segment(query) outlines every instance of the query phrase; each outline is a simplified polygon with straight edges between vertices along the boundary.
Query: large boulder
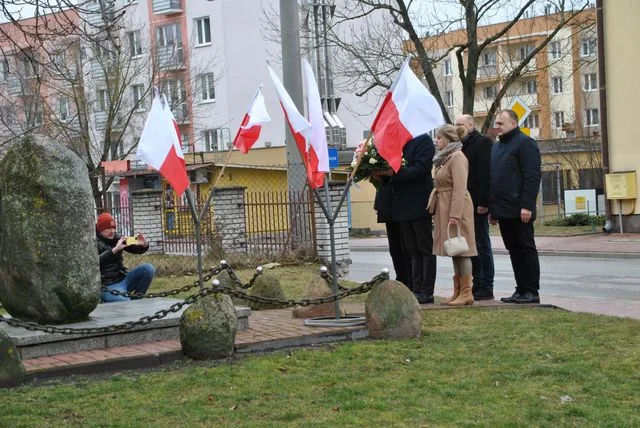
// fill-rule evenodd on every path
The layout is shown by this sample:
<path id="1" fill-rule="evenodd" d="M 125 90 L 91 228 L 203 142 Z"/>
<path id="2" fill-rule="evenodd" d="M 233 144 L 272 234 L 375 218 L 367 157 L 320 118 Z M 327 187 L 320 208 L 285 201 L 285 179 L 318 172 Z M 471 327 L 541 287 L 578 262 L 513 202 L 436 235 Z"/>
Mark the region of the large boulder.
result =
<path id="1" fill-rule="evenodd" d="M 294 318 L 335 317 L 335 302 L 328 302 L 326 303 L 297 307 L 293 309 L 292 314 Z M 309 299 L 315 299 L 327 297 L 333 294 L 332 290 L 326 280 L 321 276 L 316 276 L 309 282 L 302 298 Z M 342 316 L 346 315 L 346 313 L 342 307 L 340 310 Z"/>
<path id="2" fill-rule="evenodd" d="M 94 203 L 86 166 L 80 158 L 69 150 L 54 142 L 27 137 L 10 149 L 0 163 L 0 302 L 13 317 L 44 323 L 62 323 L 86 318 L 98 304 L 100 292 L 100 276 L 94 225 L 95 221 Z"/>
<path id="3" fill-rule="evenodd" d="M 268 298 L 272 299 L 285 300 L 286 298 L 281 286 L 280 282 L 277 277 L 264 272 L 255 279 L 249 293 L 250 296 Z M 250 300 L 249 305 L 252 310 L 270 309 L 275 307 L 272 305 L 258 303 Z"/>
<path id="4" fill-rule="evenodd" d="M 411 291 L 400 282 L 393 280 L 386 280 L 374 287 L 368 295 L 365 305 L 365 312 L 368 331 L 371 338 L 415 338 L 420 337 L 421 333 L 422 318 L 420 305 Z"/>
<path id="5" fill-rule="evenodd" d="M 20 356 L 11 339 L 1 328 L 0 331 L 0 387 L 19 385 L 23 379 L 25 372 Z"/>
<path id="6" fill-rule="evenodd" d="M 197 360 L 226 358 L 233 354 L 235 346 L 235 338 L 237 330 L 237 315 L 231 298 L 227 295 L 220 293 L 214 293 L 200 299 L 185 310 L 181 316 L 179 328 L 180 337 L 183 353 L 187 356 Z"/>

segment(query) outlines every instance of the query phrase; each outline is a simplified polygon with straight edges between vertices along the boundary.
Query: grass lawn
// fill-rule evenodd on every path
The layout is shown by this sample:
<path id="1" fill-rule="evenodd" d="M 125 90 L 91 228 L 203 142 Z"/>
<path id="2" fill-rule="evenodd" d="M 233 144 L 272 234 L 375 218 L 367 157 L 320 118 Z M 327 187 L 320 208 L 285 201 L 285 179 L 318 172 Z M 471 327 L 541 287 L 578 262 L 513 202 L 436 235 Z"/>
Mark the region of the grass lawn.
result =
<path id="1" fill-rule="evenodd" d="M 496 310 L 464 309 L 423 312 L 423 336 L 418 340 L 362 341 L 243 357 L 229 361 L 199 363 L 183 361 L 152 372 L 125 372 L 100 378 L 76 378 L 0 391 L 0 427 L 64 425 L 87 426 L 401 426 L 640 426 L 640 321 L 544 309 Z"/>

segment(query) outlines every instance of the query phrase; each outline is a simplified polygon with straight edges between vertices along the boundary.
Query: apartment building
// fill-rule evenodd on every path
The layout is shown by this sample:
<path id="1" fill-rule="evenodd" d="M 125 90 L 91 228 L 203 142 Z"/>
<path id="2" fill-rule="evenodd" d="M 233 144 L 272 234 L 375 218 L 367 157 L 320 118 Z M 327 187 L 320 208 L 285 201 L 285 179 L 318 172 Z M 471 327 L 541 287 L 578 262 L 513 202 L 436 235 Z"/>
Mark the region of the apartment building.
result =
<path id="1" fill-rule="evenodd" d="M 521 124 L 539 142 L 543 158 L 543 196 L 545 203 L 562 205 L 563 189 L 580 188 L 596 188 L 600 194 L 603 188 L 600 161 L 600 113 L 598 91 L 598 66 L 595 9 L 590 7 L 582 12 L 557 32 L 546 46 L 526 64 L 517 80 L 510 85 L 500 103 L 500 108 L 506 108 L 517 100 L 531 111 Z M 538 11 L 531 10 L 508 31 L 484 49 L 480 58 L 475 89 L 474 114 L 479 126 L 485 121 L 490 107 L 500 90 L 506 83 L 509 73 L 521 64 L 557 27 L 559 16 L 553 9 L 546 7 Z M 463 89 L 458 74 L 458 60 L 453 46 L 466 42 L 465 30 L 458 30 L 423 40 L 425 46 L 433 58 L 441 58 L 434 71 L 444 101 L 452 118 L 462 112 Z M 506 23 L 478 27 L 479 44 L 499 31 Z"/>

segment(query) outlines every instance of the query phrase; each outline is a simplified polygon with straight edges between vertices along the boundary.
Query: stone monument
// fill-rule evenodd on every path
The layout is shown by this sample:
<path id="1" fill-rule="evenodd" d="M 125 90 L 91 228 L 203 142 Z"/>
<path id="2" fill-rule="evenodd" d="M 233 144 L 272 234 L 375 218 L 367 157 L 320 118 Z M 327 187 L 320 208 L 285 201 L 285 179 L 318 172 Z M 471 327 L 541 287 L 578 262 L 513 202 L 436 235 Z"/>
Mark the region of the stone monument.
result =
<path id="1" fill-rule="evenodd" d="M 77 155 L 57 143 L 38 137 L 29 136 L 12 146 L 0 162 L 0 300 L 8 312 L 16 318 L 44 323 L 65 323 L 86 318 L 98 305 L 100 292 L 100 277 L 95 230 L 95 209 L 86 165 Z"/>

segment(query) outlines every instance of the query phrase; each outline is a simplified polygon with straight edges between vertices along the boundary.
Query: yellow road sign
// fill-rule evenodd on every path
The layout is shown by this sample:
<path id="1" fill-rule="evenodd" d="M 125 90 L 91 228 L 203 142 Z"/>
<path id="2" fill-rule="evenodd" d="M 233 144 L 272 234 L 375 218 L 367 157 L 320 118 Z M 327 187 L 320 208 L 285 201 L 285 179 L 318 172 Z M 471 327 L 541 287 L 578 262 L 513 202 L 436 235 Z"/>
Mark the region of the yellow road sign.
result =
<path id="1" fill-rule="evenodd" d="M 518 123 L 520 126 L 532 111 L 526 103 L 519 97 L 515 96 L 507 108 L 513 110 L 518 116 Z"/>

